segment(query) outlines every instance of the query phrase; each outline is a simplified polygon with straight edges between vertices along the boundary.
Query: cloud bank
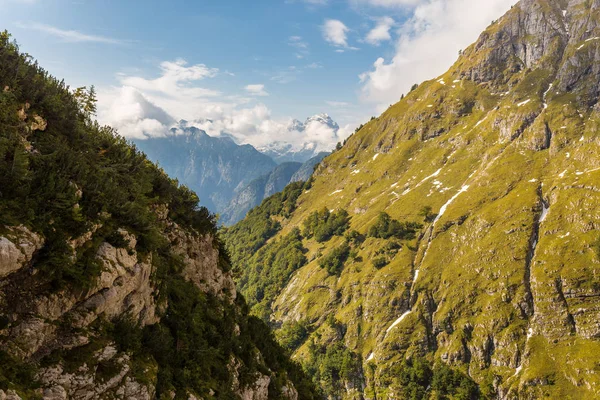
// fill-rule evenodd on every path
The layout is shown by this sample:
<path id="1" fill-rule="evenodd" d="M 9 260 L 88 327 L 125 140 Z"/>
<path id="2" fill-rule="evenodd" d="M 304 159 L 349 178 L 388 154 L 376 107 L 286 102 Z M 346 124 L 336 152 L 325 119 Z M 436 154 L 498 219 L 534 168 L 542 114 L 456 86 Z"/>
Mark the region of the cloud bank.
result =
<path id="1" fill-rule="evenodd" d="M 402 93 L 406 93 L 412 84 L 436 77 L 446 71 L 457 58 L 459 50 L 463 49 L 476 40 L 478 35 L 493 21 L 509 9 L 518 0 L 356 0 L 362 3 L 383 7 L 403 7 L 412 6 L 411 17 L 398 29 L 399 38 L 396 44 L 394 56 L 390 59 L 378 58 L 373 64 L 373 68 L 360 76 L 362 84 L 361 100 L 377 105 L 378 112 L 398 101 Z M 382 33 L 373 37 L 386 37 Z"/>
<path id="2" fill-rule="evenodd" d="M 161 137 L 171 134 L 170 129 L 183 119 L 187 121 L 186 127 L 194 126 L 205 131 L 212 136 L 231 135 L 240 143 L 247 143 L 259 148 L 267 146 L 275 142 L 287 143 L 298 149 L 304 148 L 309 141 L 320 151 L 331 150 L 337 142 L 347 137 L 351 127 L 339 129 L 317 121 L 313 121 L 298 128 L 292 119 L 274 119 L 269 108 L 262 103 L 252 104 L 252 98 L 268 95 L 263 84 L 250 84 L 243 88 L 247 96 L 227 96 L 219 92 L 200 86 L 201 83 L 222 74 L 219 70 L 202 64 L 190 65 L 184 60 L 180 59 L 175 61 L 166 61 L 159 64 L 160 75 L 156 78 L 150 79 L 142 77 L 122 75 L 118 76 L 121 86 L 98 91 L 99 102 L 98 119 L 103 123 L 109 124 L 117 129 L 125 138 L 141 140 L 154 137 Z"/>

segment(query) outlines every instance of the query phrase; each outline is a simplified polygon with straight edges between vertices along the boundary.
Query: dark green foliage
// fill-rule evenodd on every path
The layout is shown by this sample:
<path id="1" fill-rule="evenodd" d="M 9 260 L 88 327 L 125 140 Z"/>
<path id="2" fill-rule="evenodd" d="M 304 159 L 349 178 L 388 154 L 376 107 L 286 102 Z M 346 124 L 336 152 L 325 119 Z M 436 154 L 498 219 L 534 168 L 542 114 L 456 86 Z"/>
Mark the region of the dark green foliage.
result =
<path id="1" fill-rule="evenodd" d="M 313 340 L 308 345 L 309 353 L 309 357 L 304 367 L 308 374 L 313 377 L 313 381 L 322 388 L 324 396 L 339 396 L 339 393 L 344 392 L 345 383 L 350 383 L 355 385 L 355 387 L 360 387 L 362 370 L 360 357 L 344 346 L 342 342 L 337 341 L 332 344 L 318 346 Z"/>
<path id="2" fill-rule="evenodd" d="M 388 261 L 387 258 L 382 256 L 383 257 L 377 257 L 372 260 L 372 263 L 375 268 L 380 269 L 388 265 Z"/>
<path id="3" fill-rule="evenodd" d="M 273 334 L 263 322 L 253 317 L 243 317 L 246 307 L 239 298 L 237 306 L 201 292 L 197 287 L 177 276 L 168 285 L 168 309 L 160 324 L 145 328 L 141 347 L 159 363 L 157 397 L 172 390 L 182 395 L 187 389 L 203 397 L 210 397 L 209 392 L 214 391 L 213 399 L 230 399 L 236 397 L 231 391 L 231 375 L 227 367 L 232 355 L 241 360 L 240 375 L 240 384 L 245 385 L 253 382 L 257 371 L 267 375 L 270 371 L 286 371 L 275 373 L 273 385 L 269 390 L 280 391 L 286 375 L 302 393 L 303 398 L 312 399 L 315 390 L 297 365 L 290 361 L 284 350 L 276 343 Z M 261 352 L 265 367 L 258 363 L 256 355 L 256 348 Z M 236 325 L 240 333 L 236 333 Z"/>
<path id="4" fill-rule="evenodd" d="M 433 373 L 433 378 L 431 386 L 432 391 L 436 399 L 440 399 L 475 400 L 480 398 L 479 390 L 477 384 L 465 374 L 442 363 L 441 363 L 435 367 Z"/>
<path id="5" fill-rule="evenodd" d="M 459 399 L 460 400 L 474 400 L 482 398 L 477 384 L 466 375 L 461 372 L 442 363 L 433 367 L 426 359 L 420 358 L 411 358 L 393 368 L 391 372 L 391 380 L 397 384 L 402 388 L 402 398 L 413 400 L 426 400 L 430 399 L 441 400 Z"/>
<path id="6" fill-rule="evenodd" d="M 395 238 L 402 240 L 409 240 L 414 239 L 417 231 L 422 228 L 421 224 L 413 222 L 400 222 L 391 218 L 387 213 L 382 212 L 373 226 L 371 226 L 368 232 L 368 236 L 371 237 L 384 239 Z"/>
<path id="7" fill-rule="evenodd" d="M 296 201 L 302 192 L 304 185 L 302 182 L 296 182 L 287 186 L 283 192 L 274 195 L 264 200 L 261 205 L 249 211 L 245 219 L 233 226 L 228 228 L 222 228 L 221 234 L 227 245 L 226 247 L 232 256 L 232 261 L 234 265 L 240 265 L 245 262 L 272 237 L 281 229 L 280 223 L 273 218 L 278 216 L 285 218 L 289 217 L 296 206 Z"/>
<path id="8" fill-rule="evenodd" d="M 432 207 L 430 206 L 425 206 L 420 210 L 419 215 L 427 222 L 433 222 L 437 216 L 438 215 L 432 212 Z"/>
<path id="9" fill-rule="evenodd" d="M 350 254 L 351 249 L 348 243 L 344 242 L 343 244 L 335 248 L 326 255 L 322 257 L 319 261 L 319 266 L 327 271 L 331 275 L 339 275 L 343 269 L 344 265 Z"/>
<path id="10" fill-rule="evenodd" d="M 71 284 L 80 287 L 88 287 L 100 273 L 100 267 L 91 260 L 93 248 L 85 249 L 74 257 L 65 240 L 77 237 L 90 230 L 94 224 L 122 227 L 138 236 L 138 250 L 143 253 L 151 252 L 163 244 L 160 225 L 154 207 L 160 204 L 168 204 L 170 217 L 179 223 L 200 233 L 214 233 L 216 229 L 214 217 L 206 209 L 198 207 L 198 198 L 186 188 L 180 187 L 110 127 L 102 127 L 91 119 L 95 110 L 95 92 L 82 88 L 73 95 L 65 83 L 52 77 L 29 58 L 21 54 L 6 32 L 0 35 L 0 148 L 0 225 L 23 224 L 44 235 L 46 244 L 40 255 L 39 268 L 49 280 L 53 288 Z M 44 131 L 31 129 L 37 115 L 48 123 Z M 94 239 L 94 245 L 107 239 L 99 234 Z M 101 234 L 113 235 L 113 231 Z"/>
<path id="11" fill-rule="evenodd" d="M 231 264 L 235 266 L 234 272 L 238 289 L 246 297 L 254 315 L 258 316 L 267 322 L 271 311 L 271 305 L 279 292 L 288 282 L 293 272 L 305 265 L 307 261 L 305 255 L 306 251 L 302 245 L 302 238 L 299 230 L 295 229 L 284 237 L 277 241 L 267 243 L 281 228 L 278 218 L 288 218 L 295 209 L 296 202 L 306 185 L 301 182 L 296 182 L 287 186 L 283 192 L 274 195 L 263 201 L 261 205 L 250 211 L 244 220 L 229 228 L 222 228 L 220 232 L 226 244 L 226 249 L 231 255 Z"/>
<path id="12" fill-rule="evenodd" d="M 323 210 L 315 212 L 308 216 L 303 223 L 303 236 L 309 239 L 314 238 L 318 243 L 326 242 L 334 236 L 342 236 L 349 227 L 350 216 L 346 210 L 342 209 L 332 213 L 328 209 L 324 208 Z"/>
<path id="13" fill-rule="evenodd" d="M 344 236 L 347 242 L 354 246 L 358 246 L 362 244 L 365 240 L 365 235 L 361 234 L 357 231 L 356 230 L 352 230 L 347 232 Z"/>
<path id="14" fill-rule="evenodd" d="M 291 275 L 307 263 L 306 250 L 303 246 L 299 228 L 295 228 L 287 235 L 262 247 L 250 258 L 237 264 L 241 268 L 238 280 L 238 286 L 247 298 L 254 314 L 268 322 L 271 311 L 271 304 L 290 279 Z"/>
<path id="15" fill-rule="evenodd" d="M 25 388 L 34 389 L 39 386 L 35 378 L 35 370 L 33 366 L 14 359 L 4 351 L 0 350 L 0 390 L 16 389 L 21 390 Z"/>
<path id="16" fill-rule="evenodd" d="M 307 338 L 309 333 L 307 322 L 302 322 L 293 321 L 284 323 L 283 327 L 275 332 L 279 343 L 287 350 L 291 353 L 299 348 L 304 342 Z"/>

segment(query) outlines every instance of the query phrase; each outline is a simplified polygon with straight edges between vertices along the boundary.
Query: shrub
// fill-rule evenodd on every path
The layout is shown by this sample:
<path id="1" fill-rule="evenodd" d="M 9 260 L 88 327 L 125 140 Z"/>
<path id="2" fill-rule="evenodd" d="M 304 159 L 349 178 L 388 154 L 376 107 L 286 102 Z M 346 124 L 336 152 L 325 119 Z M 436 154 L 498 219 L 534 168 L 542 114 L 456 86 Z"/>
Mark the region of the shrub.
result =
<path id="1" fill-rule="evenodd" d="M 388 265 L 388 261 L 387 258 L 382 256 L 383 257 L 378 257 L 373 259 L 372 262 L 373 266 L 377 269 L 380 269 Z"/>
<path id="2" fill-rule="evenodd" d="M 335 248 L 329 253 L 323 257 L 319 261 L 319 266 L 327 271 L 331 275 L 339 275 L 341 272 L 347 259 L 348 259 L 351 249 L 348 243 L 344 242 L 343 244 Z"/>
<path id="3" fill-rule="evenodd" d="M 413 222 L 400 222 L 391 218 L 387 213 L 382 212 L 373 226 L 371 226 L 368 232 L 368 236 L 371 237 L 384 239 L 395 238 L 402 240 L 409 240 L 414 239 L 418 230 L 422 228 L 421 224 Z"/>
<path id="4" fill-rule="evenodd" d="M 334 236 L 342 236 L 349 227 L 350 216 L 346 210 L 342 209 L 332 213 L 328 209 L 324 208 L 323 210 L 312 213 L 303 223 L 303 236 L 309 239 L 314 237 L 315 240 L 320 243 L 325 242 L 332 238 Z"/>

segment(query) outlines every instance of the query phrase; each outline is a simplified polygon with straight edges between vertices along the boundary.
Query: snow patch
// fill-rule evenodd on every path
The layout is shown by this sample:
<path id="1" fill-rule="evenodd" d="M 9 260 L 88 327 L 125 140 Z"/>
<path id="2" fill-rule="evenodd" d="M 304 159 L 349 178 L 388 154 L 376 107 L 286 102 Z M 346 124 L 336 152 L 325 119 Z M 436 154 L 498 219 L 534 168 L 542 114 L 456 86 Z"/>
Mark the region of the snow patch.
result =
<path id="1" fill-rule="evenodd" d="M 371 361 L 373 360 L 375 356 L 373 352 L 371 352 L 367 358 L 367 361 Z"/>
<path id="2" fill-rule="evenodd" d="M 541 224 L 546 218 L 549 210 L 549 206 L 547 206 L 545 202 L 542 202 L 542 212 L 540 216 L 539 223 Z"/>
<path id="3" fill-rule="evenodd" d="M 356 174 L 360 173 L 360 170 L 358 169 L 356 169 L 351 172 L 352 175 L 356 175 Z"/>
<path id="4" fill-rule="evenodd" d="M 413 285 L 417 282 L 420 271 L 420 270 L 416 269 L 418 270 L 415 270 L 413 280 Z"/>
<path id="5" fill-rule="evenodd" d="M 330 196 L 337 194 L 342 192 L 344 190 L 339 189 L 341 190 L 337 190 L 331 193 Z"/>
<path id="6" fill-rule="evenodd" d="M 434 219 L 434 224 L 443 216 L 446 211 L 448 206 L 454 202 L 459 195 L 465 192 L 469 189 L 470 185 L 464 185 L 460 190 L 441 207 L 438 216 Z"/>
<path id="7" fill-rule="evenodd" d="M 530 99 L 528 99 L 522 102 L 517 104 L 517 107 L 521 107 L 527 104 L 532 100 Z"/>
<path id="8" fill-rule="evenodd" d="M 379 154 L 380 153 L 378 153 L 374 155 L 372 159 L 372 161 L 374 161 L 378 158 Z"/>
<path id="9" fill-rule="evenodd" d="M 553 86 L 552 82 L 549 86 L 549 88 L 544 92 L 543 97 L 543 105 L 544 109 L 546 109 L 548 108 L 547 101 L 546 102 L 547 95 L 553 87 Z"/>
<path id="10" fill-rule="evenodd" d="M 403 314 L 386 330 L 386 334 L 390 332 L 393 328 L 400 324 L 412 311 L 410 310 Z"/>

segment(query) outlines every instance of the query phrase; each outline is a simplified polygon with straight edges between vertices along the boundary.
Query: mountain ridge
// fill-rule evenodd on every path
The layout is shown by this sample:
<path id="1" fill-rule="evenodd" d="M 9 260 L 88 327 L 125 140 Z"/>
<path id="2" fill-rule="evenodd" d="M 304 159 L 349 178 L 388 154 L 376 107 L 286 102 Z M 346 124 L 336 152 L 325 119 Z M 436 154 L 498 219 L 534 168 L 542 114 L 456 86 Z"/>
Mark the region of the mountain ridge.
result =
<path id="1" fill-rule="evenodd" d="M 0 34 L 0 184 L 2 191 L 0 198 L 0 399 L 180 398 L 191 399 L 317 398 L 318 391 L 277 343 L 266 325 L 250 315 L 244 300 L 237 292 L 230 271 L 230 260 L 218 236 L 216 217 L 198 203 L 197 195 L 171 178 L 111 128 L 94 121 L 95 91 L 83 88 L 73 91 L 63 82 L 52 77 L 27 55 L 22 53 L 6 31 Z"/>

